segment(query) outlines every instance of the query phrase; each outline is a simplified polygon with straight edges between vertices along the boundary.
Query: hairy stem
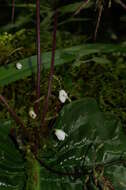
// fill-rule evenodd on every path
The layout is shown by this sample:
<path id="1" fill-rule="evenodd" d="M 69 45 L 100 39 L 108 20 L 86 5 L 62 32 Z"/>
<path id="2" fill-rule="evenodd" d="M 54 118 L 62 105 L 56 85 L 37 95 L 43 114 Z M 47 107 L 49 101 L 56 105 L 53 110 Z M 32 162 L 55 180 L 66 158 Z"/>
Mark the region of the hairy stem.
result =
<path id="1" fill-rule="evenodd" d="M 16 112 L 9 106 L 5 98 L 0 94 L 0 102 L 3 103 L 9 112 L 10 114 L 18 125 L 20 125 L 21 128 L 25 128 L 25 126 L 21 119 L 17 116 Z"/>
<path id="2" fill-rule="evenodd" d="M 56 9 L 54 17 L 54 27 L 53 36 L 52 49 L 52 53 L 51 64 L 49 77 L 48 86 L 48 91 L 45 101 L 44 105 L 44 109 L 43 113 L 42 120 L 41 129 L 43 125 L 44 127 L 44 125 L 46 114 L 48 110 L 48 106 L 49 98 L 51 94 L 52 81 L 54 72 L 55 55 L 56 43 L 56 38 L 57 24 L 58 12 Z"/>
<path id="3" fill-rule="evenodd" d="M 36 99 L 38 100 L 40 97 L 40 86 L 41 70 L 41 54 L 40 39 L 40 0 L 36 0 L 36 10 L 37 24 L 37 28 L 36 26 L 37 30 L 37 77 L 36 92 Z M 39 108 L 39 103 L 38 101 L 35 105 L 35 111 L 38 116 Z"/>
<path id="4" fill-rule="evenodd" d="M 14 23 L 14 19 L 15 11 L 15 0 L 12 0 L 12 12 L 11 19 L 12 23 Z"/>

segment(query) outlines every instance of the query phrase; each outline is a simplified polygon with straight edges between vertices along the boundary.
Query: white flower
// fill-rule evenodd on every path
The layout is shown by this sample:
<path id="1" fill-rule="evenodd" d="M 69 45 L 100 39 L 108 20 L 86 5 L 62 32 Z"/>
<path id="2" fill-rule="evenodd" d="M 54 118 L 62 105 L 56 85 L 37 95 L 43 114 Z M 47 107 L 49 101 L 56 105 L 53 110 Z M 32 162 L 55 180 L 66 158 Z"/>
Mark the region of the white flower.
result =
<path id="1" fill-rule="evenodd" d="M 19 62 L 17 63 L 16 64 L 16 68 L 19 70 L 23 69 L 22 68 L 22 64 Z"/>
<path id="2" fill-rule="evenodd" d="M 30 108 L 29 112 L 29 116 L 33 119 L 34 119 L 38 116 L 37 115 L 34 111 L 33 108 Z"/>
<path id="3" fill-rule="evenodd" d="M 55 129 L 55 134 L 58 139 L 58 140 L 63 141 L 64 141 L 65 137 L 68 136 L 63 130 L 59 129 Z"/>
<path id="4" fill-rule="evenodd" d="M 68 96 L 67 94 L 64 90 L 60 90 L 59 93 L 59 99 L 62 103 L 66 103 L 65 102 L 68 98 Z"/>

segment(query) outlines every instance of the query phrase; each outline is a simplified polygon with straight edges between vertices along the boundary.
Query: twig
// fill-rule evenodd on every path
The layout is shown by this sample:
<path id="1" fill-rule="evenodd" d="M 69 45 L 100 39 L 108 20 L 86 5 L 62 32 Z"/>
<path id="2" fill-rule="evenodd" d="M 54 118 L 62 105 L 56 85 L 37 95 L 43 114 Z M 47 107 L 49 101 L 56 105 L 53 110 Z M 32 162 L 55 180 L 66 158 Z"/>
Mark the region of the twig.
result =
<path id="1" fill-rule="evenodd" d="M 41 70 L 41 54 L 40 39 L 40 0 L 36 0 L 36 9 L 37 25 L 37 77 L 36 92 L 36 99 L 40 99 L 40 86 Z M 39 102 L 36 102 L 35 107 L 35 111 L 38 116 L 39 108 Z"/>
<path id="2" fill-rule="evenodd" d="M 88 2 L 88 0 L 84 0 L 84 3 L 83 1 L 79 7 L 78 7 L 73 16 L 77 15 L 83 8 L 83 6 L 87 4 Z"/>
<path id="3" fill-rule="evenodd" d="M 15 111 L 9 106 L 5 98 L 0 94 L 0 102 L 2 102 L 5 106 L 6 107 L 10 114 L 16 122 L 19 126 L 20 124 L 20 127 L 24 129 L 25 127 L 24 123 L 22 121 L 17 115 Z"/>
<path id="4" fill-rule="evenodd" d="M 126 10 L 126 5 L 120 0 L 118 3 Z"/>
<path id="5" fill-rule="evenodd" d="M 41 130 L 43 125 L 44 127 L 44 125 L 46 114 L 48 110 L 48 106 L 49 98 L 51 94 L 52 81 L 54 72 L 55 55 L 56 43 L 56 36 L 57 26 L 58 10 L 55 11 L 54 20 L 54 26 L 53 37 L 52 50 L 52 54 L 51 65 L 49 78 L 48 85 L 48 91 L 45 101 L 43 115 L 42 117 Z"/>
<path id="6" fill-rule="evenodd" d="M 95 31 L 94 36 L 94 41 L 96 41 L 98 30 L 100 22 L 103 9 L 103 5 L 101 5 L 99 9 L 98 19 L 97 22 Z"/>
<path id="7" fill-rule="evenodd" d="M 12 0 L 12 11 L 11 20 L 13 24 L 14 22 L 15 10 L 15 0 Z"/>

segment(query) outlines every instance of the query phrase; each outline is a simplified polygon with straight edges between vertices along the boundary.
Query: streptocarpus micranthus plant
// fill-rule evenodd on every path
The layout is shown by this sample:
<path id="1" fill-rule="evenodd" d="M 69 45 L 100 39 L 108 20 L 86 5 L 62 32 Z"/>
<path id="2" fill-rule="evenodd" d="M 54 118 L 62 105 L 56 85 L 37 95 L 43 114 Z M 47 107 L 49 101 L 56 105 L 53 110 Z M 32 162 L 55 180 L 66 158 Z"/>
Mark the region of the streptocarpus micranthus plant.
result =
<path id="1" fill-rule="evenodd" d="M 41 63 L 41 55 L 40 38 L 40 0 L 36 0 L 36 31 L 37 51 L 37 72 L 36 88 L 36 100 L 39 100 L 40 96 L 40 84 L 42 64 Z M 47 96 L 45 100 L 45 106 L 43 110 L 43 115 L 41 120 L 42 124 L 40 124 L 41 128 L 42 128 L 44 124 L 43 125 L 46 115 L 47 110 L 48 112 L 48 102 L 51 92 L 51 85 L 53 77 L 54 69 L 55 56 L 56 42 L 56 38 L 57 22 L 58 12 L 56 8 L 54 11 L 54 30 L 53 35 L 52 56 L 50 72 L 48 88 L 48 91 Z M 8 104 L 6 99 L 0 94 L 0 99 L 1 103 L 3 103 L 8 110 L 11 115 L 16 122 L 21 128 L 25 129 L 25 126 L 22 120 L 22 119 L 19 118 L 15 112 Z M 34 108 L 37 115 L 40 119 L 39 111 L 40 105 L 40 101 L 35 101 L 35 106 Z M 14 23 L 15 7 L 15 0 L 13 0 L 12 3 L 12 15 L 11 20 L 12 18 L 12 23 Z M 41 130 L 42 132 L 42 129 Z"/>
<path id="2" fill-rule="evenodd" d="M 36 143 L 34 146 L 34 150 L 33 151 L 31 150 L 36 159 L 37 160 L 48 170 L 56 174 L 63 176 L 76 176 L 75 172 L 61 172 L 52 168 L 51 168 L 44 163 L 43 161 L 38 158 L 37 154 L 39 143 L 40 138 L 44 137 L 43 136 L 43 132 L 45 132 L 46 131 L 42 128 L 45 128 L 45 120 L 46 114 L 48 110 L 48 106 L 49 98 L 51 94 L 51 90 L 52 82 L 54 71 L 55 56 L 56 42 L 56 37 L 57 25 L 58 13 L 58 9 L 55 9 L 54 12 L 54 29 L 53 33 L 52 50 L 52 55 L 50 71 L 48 85 L 48 90 L 44 105 L 42 119 L 41 117 L 40 129 L 37 130 L 38 134 L 36 134 L 37 138 Z M 36 93 L 36 99 L 37 101 L 40 97 L 40 87 L 41 69 L 41 59 L 40 40 L 40 1 L 38 0 L 36 0 L 36 13 L 37 23 L 36 21 L 37 29 L 37 74 Z M 26 127 L 22 120 L 22 119 L 19 118 L 16 113 L 9 105 L 6 99 L 0 94 L 0 100 L 2 104 L 6 107 L 10 114 L 13 118 L 21 130 L 19 130 L 22 131 L 21 137 L 25 132 L 26 139 L 27 137 L 29 140 L 29 132 Z M 38 100 L 35 106 L 35 111 L 39 118 L 39 106 L 40 102 Z M 14 20 L 15 2 L 13 0 L 12 12 L 13 22 Z M 83 172 L 79 173 L 78 175 L 82 174 Z M 62 133 L 66 134 L 63 132 L 62 132 Z M 12 136 L 14 135 L 12 134 L 11 134 Z"/>
<path id="3" fill-rule="evenodd" d="M 76 189 L 84 190 L 103 189 L 111 190 L 115 189 L 122 190 L 125 185 L 125 175 L 120 175 L 126 173 L 125 166 L 126 160 L 125 141 L 126 143 L 125 136 L 120 127 L 120 123 L 112 117 L 102 114 L 99 110 L 95 101 L 90 98 L 75 101 L 65 106 L 64 107 L 56 121 L 54 129 L 53 128 L 47 137 L 45 131 L 46 130 L 45 119 L 48 109 L 48 104 L 50 95 L 54 70 L 55 57 L 57 24 L 58 10 L 54 9 L 54 27 L 53 36 L 52 55 L 50 72 L 48 84 L 48 92 L 44 102 L 43 115 L 39 115 L 40 111 L 40 101 L 38 101 L 40 97 L 41 60 L 40 41 L 40 1 L 36 0 L 37 32 L 37 65 L 36 100 L 35 111 L 30 109 L 33 118 L 41 118 L 41 122 L 38 124 L 38 128 L 33 128 L 33 132 L 35 133 L 35 141 L 31 142 L 30 131 L 25 125 L 12 108 L 8 104 L 5 98 L 0 94 L 0 102 L 5 105 L 11 115 L 19 126 L 18 141 L 20 141 L 19 132 L 21 138 L 23 135 L 23 141 L 27 141 L 27 145 L 32 144 L 29 149 L 28 148 L 26 153 L 24 149 L 21 150 L 26 154 L 26 159 L 32 152 L 30 169 L 33 170 L 33 174 L 34 187 L 27 186 L 26 190 L 41 190 L 39 189 L 50 190 L 54 189 L 57 190 L 67 189 L 71 190 Z M 70 100 L 66 92 L 62 90 L 59 98 L 63 104 L 66 99 Z M 45 141 L 43 146 L 40 144 L 43 139 L 49 142 Z M 28 178 L 32 177 L 30 171 Z M 118 177 L 121 181 L 121 184 L 118 179 Z M 119 186 L 116 182 L 119 181 Z M 99 19 L 97 29 L 100 21 Z M 61 94 L 65 97 L 60 96 Z M 14 3 L 13 8 L 14 10 Z"/>

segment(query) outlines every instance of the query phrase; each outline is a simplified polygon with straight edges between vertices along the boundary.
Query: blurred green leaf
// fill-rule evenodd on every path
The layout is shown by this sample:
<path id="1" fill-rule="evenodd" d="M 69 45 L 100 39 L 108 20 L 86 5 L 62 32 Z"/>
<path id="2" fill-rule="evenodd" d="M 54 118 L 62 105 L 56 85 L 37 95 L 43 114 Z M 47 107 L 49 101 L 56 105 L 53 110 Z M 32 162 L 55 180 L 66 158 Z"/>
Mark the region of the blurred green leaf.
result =
<path id="1" fill-rule="evenodd" d="M 79 1 L 81 2 L 78 2 L 66 5 L 60 8 L 60 12 L 63 14 L 74 12 L 79 8 L 80 8 L 81 5 L 82 7 L 82 8 L 86 9 L 91 7 L 93 4 L 93 2 L 92 1 L 88 1 L 88 3 L 85 2 L 84 4 L 84 1 Z"/>
<path id="2" fill-rule="evenodd" d="M 92 61 L 93 61 L 97 64 L 106 64 L 110 63 L 110 60 L 106 58 L 108 57 L 98 57 L 94 56 L 92 59 Z"/>
<path id="3" fill-rule="evenodd" d="M 112 177 L 113 186 L 117 189 L 121 190 L 125 184 L 125 176 L 117 181 L 116 178 L 122 176 L 121 171 L 125 174 L 126 170 L 123 165 L 122 158 L 126 161 L 126 150 L 125 146 L 126 142 L 126 136 L 123 131 L 122 127 L 113 115 L 108 115 L 101 113 L 94 99 L 87 98 L 89 99 L 83 99 L 69 104 L 65 106 L 62 110 L 58 119 L 55 124 L 54 128 L 59 128 L 66 132 L 68 135 L 64 141 L 59 141 L 52 137 L 51 145 L 42 153 L 42 158 L 47 166 L 61 172 L 78 173 L 78 171 L 84 172 L 87 168 L 91 173 L 96 167 L 96 172 L 98 166 L 104 169 L 107 176 L 110 181 Z M 46 184 L 49 179 L 52 180 L 49 175 L 43 173 L 44 180 L 43 181 L 44 187 Z M 82 187 L 80 184 L 80 190 Z M 84 183 L 82 179 L 82 184 Z M 73 182 L 76 183 L 76 180 Z M 112 172 L 110 168 L 112 168 Z M 120 183 L 122 180 L 122 184 Z M 95 183 L 93 186 L 95 187 Z"/>
<path id="4" fill-rule="evenodd" d="M 86 56 L 92 55 L 98 53 L 100 53 L 125 52 L 125 45 L 121 45 L 105 44 L 84 44 L 86 45 L 74 46 L 69 48 L 58 50 L 56 50 L 55 62 L 55 66 L 59 66 L 63 64 L 67 64 L 77 59 L 78 55 L 79 57 L 80 58 Z M 17 63 L 12 63 L 6 66 L 1 66 L 0 69 L 0 86 L 3 86 L 11 83 L 18 80 L 23 79 L 28 76 L 32 75 L 36 70 L 37 66 L 36 62 L 37 58 L 36 55 L 17 61 L 20 62 L 23 66 L 21 70 L 17 70 L 15 64 Z M 46 52 L 42 54 L 42 60 L 44 69 L 48 69 L 50 68 L 51 56 L 51 52 Z"/>
<path id="5" fill-rule="evenodd" d="M 119 165 L 115 165 L 111 166 L 105 170 L 105 176 L 107 176 L 110 181 L 113 185 L 115 189 L 120 190 L 125 190 L 126 188 L 126 165 L 122 165 L 118 164 Z"/>
<path id="6" fill-rule="evenodd" d="M 23 190 L 25 185 L 26 180 L 25 171 L 25 163 L 23 158 L 19 152 L 10 138 L 9 135 L 11 123 L 9 121 L 7 122 L 0 122 L 0 190 Z"/>

